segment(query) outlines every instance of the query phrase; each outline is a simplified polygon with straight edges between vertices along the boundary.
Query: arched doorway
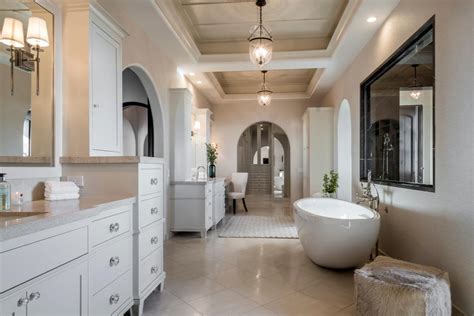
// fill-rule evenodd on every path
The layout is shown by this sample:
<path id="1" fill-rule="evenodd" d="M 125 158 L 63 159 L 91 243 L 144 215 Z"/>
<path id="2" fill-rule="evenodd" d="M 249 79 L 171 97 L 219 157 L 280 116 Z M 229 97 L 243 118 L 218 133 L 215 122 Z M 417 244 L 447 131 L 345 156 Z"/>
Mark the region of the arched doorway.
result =
<path id="1" fill-rule="evenodd" d="M 144 68 L 139 65 L 132 65 L 127 67 L 123 71 L 123 119 L 124 155 L 133 155 L 159 157 L 164 157 L 164 127 L 163 114 L 157 93 L 151 77 Z"/>
<path id="2" fill-rule="evenodd" d="M 343 200 L 350 201 L 352 200 L 352 154 L 351 123 L 350 106 L 347 100 L 345 98 L 341 104 L 338 112 L 337 129 L 337 169 L 339 176 L 338 198 Z"/>
<path id="3" fill-rule="evenodd" d="M 249 172 L 249 178 L 247 186 L 247 193 L 251 195 L 266 195 L 281 198 L 290 196 L 290 146 L 288 138 L 282 128 L 275 124 L 262 121 L 249 126 L 240 136 L 237 148 L 238 165 L 237 172 Z"/>

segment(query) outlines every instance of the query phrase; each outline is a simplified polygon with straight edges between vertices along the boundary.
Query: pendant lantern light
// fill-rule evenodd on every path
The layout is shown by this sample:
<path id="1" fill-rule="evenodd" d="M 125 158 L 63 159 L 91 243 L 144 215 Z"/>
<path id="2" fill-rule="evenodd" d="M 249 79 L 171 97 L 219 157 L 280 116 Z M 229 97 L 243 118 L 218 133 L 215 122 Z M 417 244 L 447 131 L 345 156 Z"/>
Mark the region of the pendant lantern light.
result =
<path id="1" fill-rule="evenodd" d="M 271 98 L 272 93 L 273 92 L 269 90 L 266 85 L 266 75 L 267 71 L 265 69 L 263 72 L 262 70 L 263 76 L 263 83 L 260 91 L 257 92 L 257 100 L 259 105 L 262 106 L 266 106 L 270 105 L 272 97 Z"/>
<path id="2" fill-rule="evenodd" d="M 266 0 L 257 0 L 256 3 L 259 9 L 259 24 L 252 28 L 250 37 L 248 38 L 249 44 L 249 54 L 251 62 L 261 68 L 270 62 L 272 57 L 273 45 L 273 40 L 271 35 L 268 29 L 263 25 L 262 14 L 262 9 L 266 4 Z"/>

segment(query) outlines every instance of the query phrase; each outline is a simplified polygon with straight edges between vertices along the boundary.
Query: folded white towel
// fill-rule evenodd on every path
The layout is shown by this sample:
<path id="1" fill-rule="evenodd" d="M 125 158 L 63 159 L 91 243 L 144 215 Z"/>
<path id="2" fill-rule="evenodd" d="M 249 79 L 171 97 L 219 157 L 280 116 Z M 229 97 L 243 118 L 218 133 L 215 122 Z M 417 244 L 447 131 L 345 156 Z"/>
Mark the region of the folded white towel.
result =
<path id="1" fill-rule="evenodd" d="M 71 182 L 51 181 L 45 181 L 45 193 L 56 194 L 75 193 L 75 194 L 79 193 L 79 188 L 75 183 Z"/>
<path id="2" fill-rule="evenodd" d="M 70 200 L 79 199 L 80 195 L 76 193 L 65 193 L 63 194 L 45 194 L 45 200 L 51 201 L 62 200 Z"/>
<path id="3" fill-rule="evenodd" d="M 70 187 L 67 187 L 63 188 L 59 188 L 55 189 L 45 188 L 44 192 L 50 194 L 70 194 L 68 193 L 76 194 L 80 192 L 80 191 L 79 187 L 73 188 L 74 187 L 68 188 Z"/>

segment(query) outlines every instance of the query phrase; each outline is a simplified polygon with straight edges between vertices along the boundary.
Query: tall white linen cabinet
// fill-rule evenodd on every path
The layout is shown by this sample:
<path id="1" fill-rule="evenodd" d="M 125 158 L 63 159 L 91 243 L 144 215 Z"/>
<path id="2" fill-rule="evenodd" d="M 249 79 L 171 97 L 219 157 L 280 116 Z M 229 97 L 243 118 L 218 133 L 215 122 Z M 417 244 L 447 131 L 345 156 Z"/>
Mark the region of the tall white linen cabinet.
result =
<path id="1" fill-rule="evenodd" d="M 322 190 L 323 176 L 333 168 L 333 137 L 334 121 L 333 108 L 325 107 L 309 107 L 305 112 L 302 118 L 303 126 L 303 191 L 304 197 L 308 197 L 316 193 L 320 193 Z"/>

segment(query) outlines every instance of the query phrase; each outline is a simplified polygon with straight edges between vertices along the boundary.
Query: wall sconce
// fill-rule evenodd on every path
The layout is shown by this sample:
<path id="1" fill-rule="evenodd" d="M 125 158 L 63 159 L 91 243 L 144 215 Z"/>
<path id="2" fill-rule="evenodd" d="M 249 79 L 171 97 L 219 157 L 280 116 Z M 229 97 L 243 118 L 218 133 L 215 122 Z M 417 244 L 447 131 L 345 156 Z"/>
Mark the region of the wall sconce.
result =
<path id="1" fill-rule="evenodd" d="M 31 49 L 36 52 L 36 57 L 34 54 L 24 50 L 25 42 L 24 44 L 23 24 L 21 21 L 11 18 L 5 18 L 1 34 L 0 42 L 10 48 L 6 49 L 10 52 L 11 96 L 14 96 L 14 66 L 27 71 L 31 72 L 35 70 L 35 63 L 36 65 L 36 95 L 39 95 L 40 59 L 39 55 L 43 50 L 42 48 L 49 46 L 49 40 L 46 21 L 37 17 L 30 17 L 28 23 L 28 27 L 26 40 Z"/>
<path id="2" fill-rule="evenodd" d="M 201 126 L 200 123 L 201 122 L 197 120 L 194 122 L 193 131 L 191 131 L 191 136 L 195 136 L 199 131 Z"/>

